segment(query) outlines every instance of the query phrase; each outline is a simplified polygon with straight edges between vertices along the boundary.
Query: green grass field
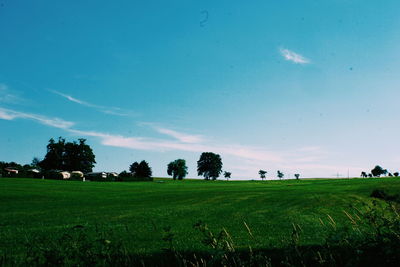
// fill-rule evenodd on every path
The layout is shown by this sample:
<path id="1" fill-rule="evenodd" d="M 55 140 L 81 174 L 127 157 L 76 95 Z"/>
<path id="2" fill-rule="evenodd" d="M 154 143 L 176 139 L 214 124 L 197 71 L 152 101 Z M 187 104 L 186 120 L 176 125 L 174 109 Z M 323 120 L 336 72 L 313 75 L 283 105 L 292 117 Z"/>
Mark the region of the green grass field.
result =
<path id="1" fill-rule="evenodd" d="M 129 183 L 113 182 L 86 182 L 7 178 L 0 178 L 0 226 L 1 250 L 16 253 L 25 241 L 34 236 L 50 236 L 80 224 L 88 229 L 104 229 L 112 234 L 115 239 L 124 240 L 132 252 L 149 254 L 158 252 L 167 246 L 163 239 L 163 228 L 170 226 L 174 237 L 174 246 L 180 250 L 203 250 L 200 233 L 192 226 L 200 220 L 206 223 L 212 230 L 219 231 L 224 227 L 231 235 L 236 246 L 246 246 L 251 238 L 243 222 L 249 226 L 254 237 L 251 244 L 260 248 L 279 248 L 290 235 L 293 223 L 299 224 L 303 231 L 301 242 L 304 246 L 321 243 L 326 229 L 321 223 L 320 219 L 326 222 L 329 214 L 340 225 L 349 224 L 349 220 L 344 214 L 343 210 L 351 210 L 350 205 L 359 205 L 372 200 L 369 196 L 374 188 L 381 188 L 393 193 L 400 193 L 400 178 L 340 179 L 328 179 L 273 181 L 204 181 L 188 180 L 184 181 L 156 180 L 152 182 L 133 182 Z"/>

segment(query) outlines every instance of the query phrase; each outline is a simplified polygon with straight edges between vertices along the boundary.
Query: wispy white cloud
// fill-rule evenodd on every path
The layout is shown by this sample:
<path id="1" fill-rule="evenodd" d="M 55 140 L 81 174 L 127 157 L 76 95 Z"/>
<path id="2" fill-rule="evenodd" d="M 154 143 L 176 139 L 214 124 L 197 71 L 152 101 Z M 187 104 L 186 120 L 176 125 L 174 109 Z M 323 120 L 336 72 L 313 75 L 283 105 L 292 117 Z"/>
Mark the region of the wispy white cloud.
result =
<path id="1" fill-rule="evenodd" d="M 74 123 L 57 118 L 52 118 L 35 114 L 16 111 L 0 107 L 0 119 L 8 120 L 21 119 L 29 119 L 40 123 L 49 126 L 57 128 L 66 129 L 68 129 L 74 125 Z"/>
<path id="2" fill-rule="evenodd" d="M 99 111 L 106 114 L 121 116 L 136 116 L 137 114 L 131 111 L 126 111 L 121 109 L 121 108 L 109 106 L 103 106 L 90 103 L 86 101 L 81 100 L 66 94 L 60 92 L 55 90 L 48 90 L 51 92 L 60 96 L 61 96 L 66 99 L 77 104 L 81 105 L 98 110 Z"/>
<path id="3" fill-rule="evenodd" d="M 9 89 L 9 88 L 6 84 L 2 83 L 0 83 L 0 103 L 17 104 L 24 102 L 24 99 L 20 97 Z"/>
<path id="4" fill-rule="evenodd" d="M 0 108 L 0 119 L 11 120 L 19 118 L 24 119 L 30 119 L 49 126 L 63 129 L 71 133 L 75 134 L 100 138 L 101 143 L 104 145 L 138 150 L 161 151 L 178 151 L 197 152 L 212 151 L 223 154 L 249 159 L 267 161 L 282 161 L 281 157 L 272 152 L 265 150 L 239 145 L 223 145 L 204 143 L 204 139 L 199 136 L 184 134 L 164 128 L 155 128 L 160 132 L 175 137 L 178 141 L 154 138 L 142 137 L 130 137 L 119 135 L 115 135 L 102 132 L 73 129 L 74 123 L 55 118 L 49 118 L 44 116 L 16 111 L 3 108 Z"/>
<path id="5" fill-rule="evenodd" d="M 128 137 L 120 135 L 113 135 L 100 132 L 90 131 L 82 131 L 69 129 L 70 132 L 80 135 L 91 136 L 100 138 L 103 145 L 139 150 L 158 151 L 175 151 L 200 152 L 211 151 L 225 155 L 229 155 L 247 159 L 278 162 L 284 160 L 278 155 L 270 151 L 239 145 L 226 145 L 214 144 L 192 143 L 179 141 L 173 141 L 161 139 L 141 137 Z M 190 141 L 194 141 L 191 138 Z"/>
<path id="6" fill-rule="evenodd" d="M 297 64 L 306 64 L 310 63 L 310 60 L 299 54 L 292 51 L 288 49 L 282 48 L 279 49 L 281 54 L 286 60 L 291 61 Z"/>
<path id="7" fill-rule="evenodd" d="M 170 129 L 163 127 L 161 127 L 153 123 L 141 123 L 141 125 L 149 126 L 159 133 L 170 136 L 181 142 L 186 143 L 202 143 L 206 141 L 206 139 L 201 135 L 197 135 L 189 134 Z"/>
<path id="8" fill-rule="evenodd" d="M 322 148 L 315 146 L 302 147 L 295 149 L 274 151 L 263 148 L 234 144 L 221 144 L 217 142 L 211 141 L 199 135 L 184 134 L 167 128 L 151 126 L 158 132 L 175 138 L 175 140 L 134 136 L 126 136 L 97 131 L 90 131 L 80 130 L 75 128 L 75 123 L 57 118 L 52 118 L 36 114 L 21 112 L 0 107 L 0 119 L 6 120 L 25 119 L 32 120 L 45 125 L 62 129 L 71 134 L 76 135 L 97 138 L 103 146 L 107 146 L 138 150 L 162 152 L 175 151 L 195 152 L 198 153 L 209 151 L 220 154 L 224 159 L 224 165 L 233 172 L 235 177 L 257 178 L 257 173 L 259 169 L 264 169 L 268 171 L 267 177 L 275 178 L 277 169 L 283 170 L 287 175 L 297 173 L 306 174 L 315 177 L 319 174 L 323 173 L 331 177 L 336 173 L 346 174 L 348 169 L 353 173 L 357 174 L 362 170 L 356 166 L 352 166 L 329 164 L 323 163 L 330 161 L 325 159 L 326 153 Z"/>

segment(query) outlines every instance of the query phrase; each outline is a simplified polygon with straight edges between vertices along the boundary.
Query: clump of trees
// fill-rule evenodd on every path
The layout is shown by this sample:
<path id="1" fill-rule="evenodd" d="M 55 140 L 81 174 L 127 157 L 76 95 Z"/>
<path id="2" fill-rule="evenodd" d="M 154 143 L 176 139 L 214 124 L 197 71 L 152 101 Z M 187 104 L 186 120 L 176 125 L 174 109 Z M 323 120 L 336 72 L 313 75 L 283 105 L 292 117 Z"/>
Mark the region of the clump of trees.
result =
<path id="1" fill-rule="evenodd" d="M 170 162 L 167 167 L 167 174 L 174 177 L 173 178 L 175 181 L 176 179 L 181 180 L 186 177 L 186 176 L 188 173 L 186 163 L 187 162 L 183 159 L 177 159 L 177 160 Z"/>
<path id="2" fill-rule="evenodd" d="M 140 161 L 142 162 L 135 162 L 131 164 L 129 168 L 129 172 L 125 170 L 118 174 L 118 177 L 116 177 L 117 182 L 118 181 L 151 181 L 153 180 L 152 175 L 152 171 L 148 163 L 144 160 Z"/>
<path id="3" fill-rule="evenodd" d="M 28 164 L 22 165 L 15 162 L 6 162 L 0 161 L 0 177 L 26 177 L 39 178 L 41 174 L 37 173 L 36 166 L 30 165 Z"/>
<path id="4" fill-rule="evenodd" d="M 362 171 L 360 176 L 364 178 L 371 177 L 380 177 L 386 175 L 390 177 L 394 177 L 393 176 L 397 177 L 399 176 L 399 172 L 394 172 L 393 174 L 389 172 L 388 171 L 387 169 L 383 169 L 380 165 L 376 165 L 371 171 L 368 175 L 366 172 Z"/>
<path id="5" fill-rule="evenodd" d="M 86 139 L 78 139 L 78 141 L 66 142 L 64 138 L 60 137 L 57 142 L 52 138 L 49 140 L 49 144 L 47 146 L 47 152 L 43 160 L 36 164 L 45 171 L 50 170 L 80 171 L 84 173 L 92 172 L 95 162 L 95 156 L 91 147 L 86 144 Z"/>
<path id="6" fill-rule="evenodd" d="M 204 176 L 205 181 L 206 180 L 211 180 L 209 179 L 215 180 L 218 178 L 222 171 L 222 161 L 220 156 L 221 155 L 210 152 L 203 152 L 200 157 L 200 158 L 197 162 L 197 171 L 199 176 Z"/>
<path id="7" fill-rule="evenodd" d="M 375 177 L 381 177 L 379 176 L 384 175 L 388 173 L 388 171 L 387 170 L 382 168 L 381 166 L 377 165 L 371 170 L 371 174 Z"/>
<path id="8" fill-rule="evenodd" d="M 140 178 L 150 178 L 152 175 L 152 171 L 148 163 L 144 160 L 143 159 L 140 163 L 136 162 L 135 162 L 131 164 L 129 169 L 133 177 Z"/>

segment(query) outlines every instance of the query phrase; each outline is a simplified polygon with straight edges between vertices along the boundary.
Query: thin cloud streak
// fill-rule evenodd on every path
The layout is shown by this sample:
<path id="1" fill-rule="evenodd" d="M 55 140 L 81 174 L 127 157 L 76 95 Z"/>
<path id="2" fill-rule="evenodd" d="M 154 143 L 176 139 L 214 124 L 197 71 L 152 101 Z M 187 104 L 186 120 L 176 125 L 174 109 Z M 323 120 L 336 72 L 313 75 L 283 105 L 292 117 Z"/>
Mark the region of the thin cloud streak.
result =
<path id="1" fill-rule="evenodd" d="M 283 57 L 288 61 L 291 61 L 295 63 L 296 64 L 309 64 L 310 62 L 310 60 L 301 55 L 294 52 L 288 49 L 280 48 L 280 52 Z"/>
<path id="2" fill-rule="evenodd" d="M 8 120 L 21 119 L 29 119 L 40 123 L 49 126 L 62 129 L 68 129 L 74 125 L 74 123 L 57 118 L 51 118 L 35 114 L 20 112 L 0 107 L 0 119 Z"/>
<path id="3" fill-rule="evenodd" d="M 4 83 L 0 83 L 0 102 L 2 103 L 15 104 L 19 104 L 25 101 L 25 100 L 11 92 L 10 91 L 9 87 L 5 84 Z"/>
<path id="4" fill-rule="evenodd" d="M 100 138 L 103 145 L 139 150 L 158 151 L 177 151 L 196 152 L 213 151 L 217 153 L 255 160 L 279 162 L 284 160 L 281 157 L 272 152 L 239 145 L 215 145 L 209 144 L 187 143 L 158 139 L 138 137 L 127 137 L 119 135 L 112 135 L 99 132 L 87 131 L 83 131 L 68 129 L 69 132 L 82 135 L 96 137 Z"/>
<path id="5" fill-rule="evenodd" d="M 103 113 L 113 115 L 126 117 L 127 116 L 135 116 L 135 114 L 131 112 L 125 111 L 117 107 L 110 107 L 93 104 L 76 98 L 66 94 L 60 92 L 55 90 L 49 90 L 49 91 L 62 97 L 70 101 L 80 105 L 95 109 Z"/>
<path id="6" fill-rule="evenodd" d="M 168 140 L 156 138 L 140 137 L 130 137 L 102 132 L 81 130 L 72 128 L 76 123 L 56 118 L 51 118 L 36 114 L 21 112 L 0 107 L 0 119 L 7 120 L 23 119 L 32 120 L 44 125 L 57 128 L 62 129 L 71 134 L 97 138 L 99 139 L 102 145 L 136 150 L 155 151 L 159 152 L 176 151 L 194 152 L 198 153 L 210 151 L 220 154 L 229 162 L 232 170 L 236 170 L 235 174 L 241 174 L 245 176 L 252 174 L 249 178 L 256 177 L 258 169 L 267 169 L 274 178 L 274 170 L 280 169 L 292 174 L 298 172 L 306 171 L 308 173 L 330 173 L 343 172 L 347 170 L 349 166 L 338 166 L 322 163 L 324 153 L 320 147 L 306 147 L 290 150 L 292 151 L 271 151 L 254 147 L 233 144 L 216 144 L 212 142 L 204 142 L 204 138 L 188 138 L 192 135 L 183 134 L 166 128 L 158 128 L 158 132 L 175 137 L 178 140 Z M 355 173 L 362 169 L 355 166 L 350 166 L 350 170 Z"/>
<path id="7" fill-rule="evenodd" d="M 149 126 L 159 133 L 170 136 L 183 143 L 203 143 L 206 141 L 204 137 L 200 135 L 194 135 L 180 132 L 170 129 L 158 126 L 152 123 L 140 123 L 143 125 Z"/>
<path id="8" fill-rule="evenodd" d="M 76 124 L 56 118 L 49 118 L 41 115 L 25 113 L 3 108 L 0 108 L 0 119 L 9 120 L 13 120 L 18 118 L 25 119 L 30 119 L 49 126 L 63 129 L 73 134 L 95 137 L 100 138 L 102 144 L 104 145 L 139 150 L 162 151 L 171 151 L 176 150 L 180 151 L 195 152 L 213 151 L 217 153 L 225 154 L 248 159 L 267 161 L 282 161 L 281 157 L 272 152 L 239 145 L 220 145 L 196 143 L 189 143 L 186 141 L 194 141 L 194 138 L 188 138 L 189 135 L 182 134 L 171 130 L 163 128 L 163 132 L 174 135 L 179 137 L 186 142 L 165 140 L 161 139 L 140 137 L 129 137 L 118 135 L 114 135 L 101 132 L 91 131 L 84 131 L 71 128 Z"/>

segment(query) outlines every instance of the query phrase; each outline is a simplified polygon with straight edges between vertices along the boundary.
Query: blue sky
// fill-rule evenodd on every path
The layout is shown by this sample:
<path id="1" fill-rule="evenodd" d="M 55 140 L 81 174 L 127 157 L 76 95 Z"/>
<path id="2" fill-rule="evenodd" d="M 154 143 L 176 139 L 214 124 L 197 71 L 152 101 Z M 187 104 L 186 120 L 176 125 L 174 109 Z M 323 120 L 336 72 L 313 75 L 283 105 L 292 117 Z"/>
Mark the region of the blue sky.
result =
<path id="1" fill-rule="evenodd" d="M 268 170 L 267 178 L 275 178 L 278 168 L 289 177 L 298 172 L 304 177 L 330 177 L 336 174 L 358 176 L 362 170 L 369 170 L 378 164 L 392 171 L 400 170 L 399 118 L 400 50 L 400 3 L 396 1 L 335 0 L 323 1 L 219 1 L 39 1 L 0 0 L 0 160 L 30 163 L 33 157 L 44 157 L 46 144 L 51 137 L 63 136 L 70 141 L 85 137 L 96 154 L 96 171 L 125 171 L 133 161 L 148 160 L 156 176 L 166 176 L 166 164 L 178 158 L 186 158 L 189 168 L 189 177 L 197 177 L 196 162 L 203 150 L 221 154 L 225 170 L 232 172 L 232 178 L 257 178 L 259 169 Z"/>

